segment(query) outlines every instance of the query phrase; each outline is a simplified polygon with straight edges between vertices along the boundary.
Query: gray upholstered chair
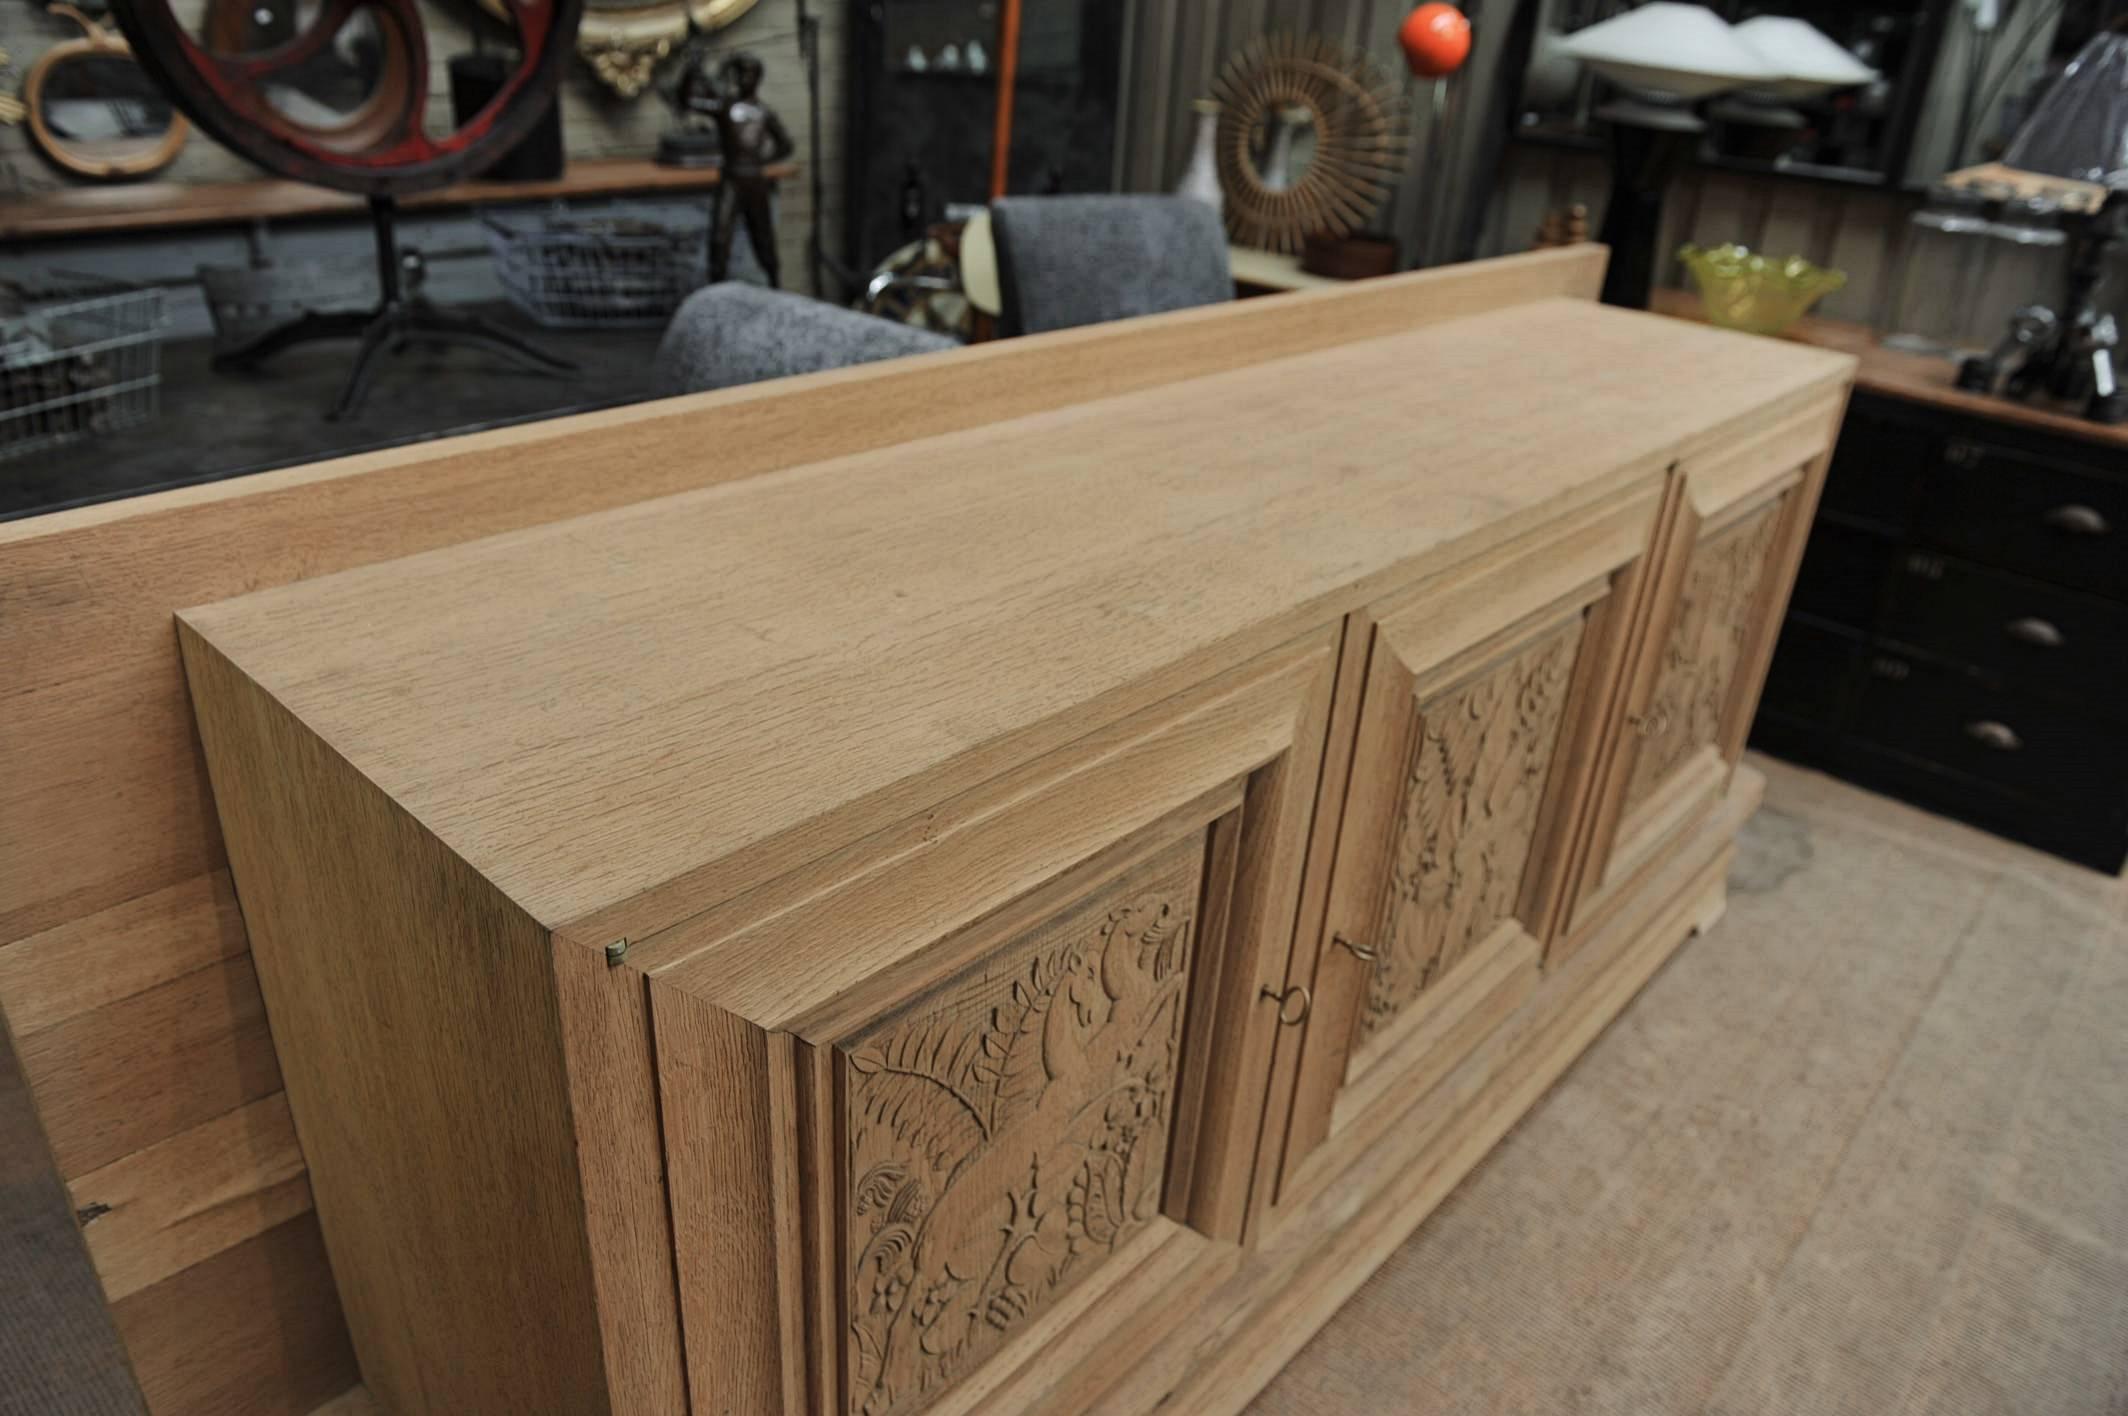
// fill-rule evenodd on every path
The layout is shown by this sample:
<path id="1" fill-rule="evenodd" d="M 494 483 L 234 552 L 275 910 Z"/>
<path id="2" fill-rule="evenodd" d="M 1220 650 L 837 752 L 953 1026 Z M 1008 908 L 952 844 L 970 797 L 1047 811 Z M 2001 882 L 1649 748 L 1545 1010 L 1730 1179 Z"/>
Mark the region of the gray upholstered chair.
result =
<path id="1" fill-rule="evenodd" d="M 992 204 L 991 213 L 1003 300 L 1002 331 L 1008 334 L 1040 332 L 1225 301 L 1234 297 L 1225 234 L 1218 212 L 1195 199 L 1164 196 L 1053 196 L 1002 198 Z"/>
<path id="2" fill-rule="evenodd" d="M 662 394 L 703 391 L 957 347 L 951 338 L 798 295 L 728 280 L 694 292 L 675 313 L 654 356 L 654 380 Z"/>

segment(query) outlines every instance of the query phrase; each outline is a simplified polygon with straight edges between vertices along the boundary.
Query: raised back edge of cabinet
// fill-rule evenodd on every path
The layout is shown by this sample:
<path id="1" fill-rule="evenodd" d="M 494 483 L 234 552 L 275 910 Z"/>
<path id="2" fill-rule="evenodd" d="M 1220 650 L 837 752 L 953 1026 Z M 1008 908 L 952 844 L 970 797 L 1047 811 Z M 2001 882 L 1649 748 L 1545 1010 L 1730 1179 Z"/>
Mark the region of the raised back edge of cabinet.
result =
<path id="1" fill-rule="evenodd" d="M 757 478 L 186 611 L 185 620 L 534 918 L 572 934 L 650 941 L 637 966 L 683 981 L 702 933 L 654 937 L 1132 711 L 1341 616 L 1390 588 L 1659 477 L 1674 460 L 1838 398 L 1850 360 L 1579 302 L 1547 301 Z M 740 963 L 720 957 L 697 979 L 722 1005 L 770 1027 L 821 998 L 829 973 L 778 950 L 753 993 Z M 1515 375 L 1543 349 L 1545 398 Z"/>
<path id="2" fill-rule="evenodd" d="M 0 524 L 0 644 L 10 785 L 0 811 L 0 996 L 21 1042 L 24 1070 L 78 1209 L 100 1216 L 86 1230 L 92 1255 L 150 1407 L 159 1416 L 310 1408 L 357 1379 L 265 1019 L 196 740 L 170 616 L 177 608 L 780 468 L 1543 298 L 1594 299 L 1606 265 L 1602 247 L 1584 246 L 1449 267 L 1301 294 L 1215 306 L 448 439 Z M 617 1385 L 636 1411 L 670 1410 L 682 1382 L 670 1278 L 640 1285 L 607 1338 Z M 626 1027 L 629 1003 L 597 981 L 584 986 L 589 1018 Z M 660 1232 L 621 1213 L 591 1220 L 637 1237 L 647 1273 Z M 695 455 L 650 456 L 678 442 Z"/>

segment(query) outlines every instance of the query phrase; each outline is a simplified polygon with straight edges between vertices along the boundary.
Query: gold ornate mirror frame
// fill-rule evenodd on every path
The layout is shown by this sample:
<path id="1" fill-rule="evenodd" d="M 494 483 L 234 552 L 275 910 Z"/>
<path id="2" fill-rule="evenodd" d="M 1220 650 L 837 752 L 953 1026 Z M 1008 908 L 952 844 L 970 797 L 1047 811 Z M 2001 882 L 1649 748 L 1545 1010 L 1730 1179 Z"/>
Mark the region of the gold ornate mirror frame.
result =
<path id="1" fill-rule="evenodd" d="M 600 81 L 623 98 L 635 98 L 649 86 L 656 66 L 685 40 L 692 25 L 705 33 L 728 27 L 749 12 L 758 0 L 647 0 L 643 3 L 603 5 L 597 0 L 587 0 L 576 47 Z M 507 0 L 480 0 L 482 6 L 501 19 L 508 20 Z"/>
<path id="2" fill-rule="evenodd" d="M 1213 97 L 1222 105 L 1217 130 L 1217 162 L 1229 235 L 1239 244 L 1280 252 L 1298 252 L 1309 234 L 1347 235 L 1373 217 L 1402 171 L 1406 147 L 1405 106 L 1396 84 L 1362 52 L 1321 38 L 1274 35 L 1253 42 L 1228 60 L 1214 84 Z M 1304 108 L 1312 119 L 1316 137 L 1311 161 L 1288 187 L 1269 186 L 1255 165 L 1253 153 L 1257 131 L 1277 114 Z"/>
<path id="3" fill-rule="evenodd" d="M 188 139 L 189 123 L 172 102 L 169 126 L 159 143 L 137 154 L 117 159 L 88 157 L 69 150 L 63 138 L 52 132 L 44 113 L 43 92 L 52 72 L 60 65 L 96 54 L 134 62 L 134 55 L 127 41 L 72 5 L 61 3 L 49 6 L 49 13 L 72 19 L 82 27 L 83 37 L 59 42 L 43 53 L 27 72 L 21 93 L 22 115 L 34 143 L 45 157 L 65 170 L 94 180 L 117 180 L 149 175 L 171 164 Z"/>

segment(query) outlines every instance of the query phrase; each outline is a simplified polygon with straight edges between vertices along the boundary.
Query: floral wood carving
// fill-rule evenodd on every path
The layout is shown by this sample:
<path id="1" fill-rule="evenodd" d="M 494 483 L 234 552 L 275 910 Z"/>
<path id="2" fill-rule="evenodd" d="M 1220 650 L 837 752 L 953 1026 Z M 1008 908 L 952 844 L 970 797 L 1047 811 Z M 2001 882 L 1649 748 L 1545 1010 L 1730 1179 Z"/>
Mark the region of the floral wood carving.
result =
<path id="1" fill-rule="evenodd" d="M 1356 1028 L 1361 1043 L 1386 1026 L 1515 911 L 1541 802 L 1564 720 L 1569 684 L 1585 621 L 1577 617 L 1469 683 L 1437 696 L 1419 706 L 1407 755 L 1404 792 L 1376 934 L 1381 952 Z"/>
<path id="2" fill-rule="evenodd" d="M 623 99 L 637 97 L 652 83 L 656 66 L 672 52 L 672 40 L 666 37 L 638 40 L 618 37 L 599 41 L 580 37 L 579 52 L 599 80 Z"/>
<path id="3" fill-rule="evenodd" d="M 1203 852 L 1199 835 L 1128 873 L 1077 906 L 996 951 L 939 990 L 846 1044 L 847 1207 L 842 1219 L 848 1278 L 848 1410 L 858 1416 L 893 1416 L 916 1409 L 986 1357 L 1158 1214 Z"/>
<path id="4" fill-rule="evenodd" d="M 1702 542 L 1694 551 L 1653 694 L 1642 718 L 1659 729 L 1642 740 L 1624 800 L 1629 812 L 1650 797 L 1698 748 L 1716 742 L 1747 634 L 1755 621 L 1751 608 L 1764 584 L 1768 559 L 1779 523 L 1780 503 L 1773 504 Z"/>

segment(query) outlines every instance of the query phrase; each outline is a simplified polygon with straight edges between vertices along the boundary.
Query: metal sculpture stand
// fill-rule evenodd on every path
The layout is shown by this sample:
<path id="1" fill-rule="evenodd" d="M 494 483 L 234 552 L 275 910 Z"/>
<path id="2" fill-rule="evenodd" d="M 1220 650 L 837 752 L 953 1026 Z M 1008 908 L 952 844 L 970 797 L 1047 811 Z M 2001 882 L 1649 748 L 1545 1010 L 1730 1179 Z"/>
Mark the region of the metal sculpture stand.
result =
<path id="1" fill-rule="evenodd" d="M 2044 398 L 2072 406 L 2080 415 L 2109 426 L 2128 422 L 2128 390 L 2121 386 L 2116 356 L 2123 339 L 2115 317 L 2103 309 L 2102 294 L 2111 257 L 2128 232 L 2128 189 L 2111 192 L 2097 211 L 2067 216 L 2071 246 L 2069 283 L 2061 314 L 2035 304 L 2016 311 L 2009 330 L 1993 350 L 1964 359 L 1956 383 L 1965 391 L 1985 394 L 2004 393 L 2016 399 Z"/>
<path id="2" fill-rule="evenodd" d="M 556 375 L 577 371 L 577 365 L 543 350 L 479 315 L 446 312 L 404 285 L 402 259 L 396 236 L 396 201 L 390 196 L 372 196 L 369 200 L 375 236 L 381 299 L 373 311 L 309 312 L 213 359 L 215 369 L 249 368 L 293 345 L 329 339 L 355 338 L 360 341 L 354 364 L 328 417 L 335 421 L 351 415 L 361 407 L 381 354 L 399 352 L 415 342 L 473 348 L 510 358 L 535 371 Z"/>

